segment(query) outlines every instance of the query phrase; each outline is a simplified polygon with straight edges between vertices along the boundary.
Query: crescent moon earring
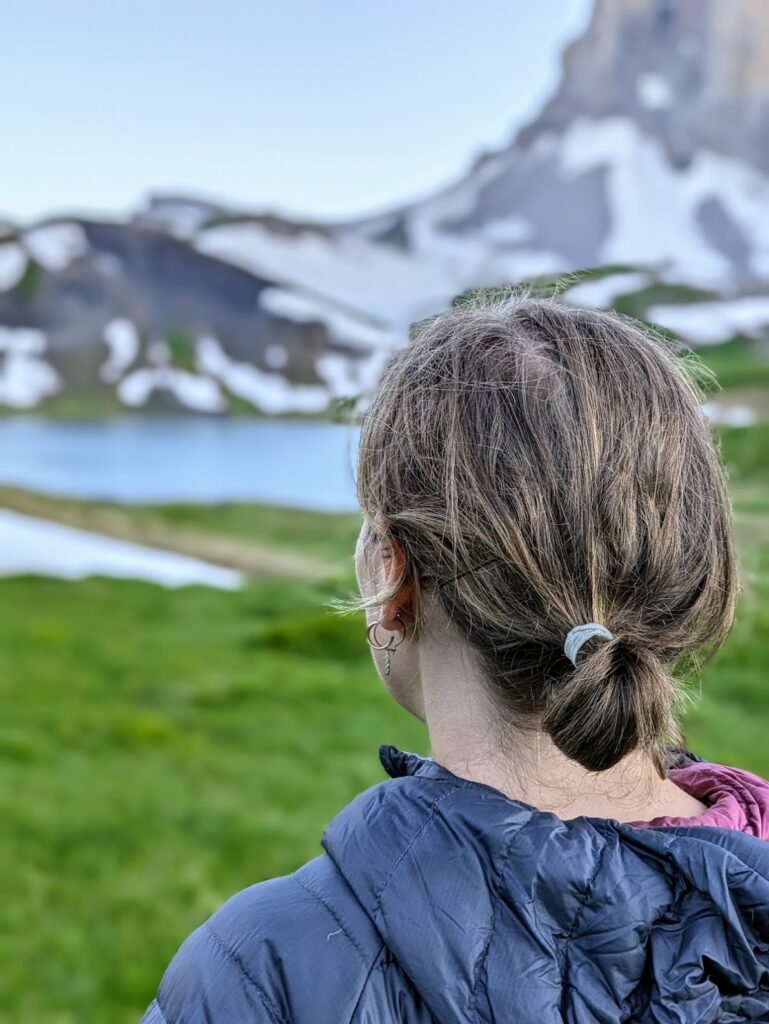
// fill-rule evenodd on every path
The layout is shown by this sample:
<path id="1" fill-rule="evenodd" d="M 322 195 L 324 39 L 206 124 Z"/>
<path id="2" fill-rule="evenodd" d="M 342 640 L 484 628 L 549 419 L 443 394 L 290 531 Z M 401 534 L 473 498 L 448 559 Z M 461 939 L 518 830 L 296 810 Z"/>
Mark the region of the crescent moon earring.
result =
<path id="1" fill-rule="evenodd" d="M 377 627 L 381 624 L 381 620 L 377 619 L 368 626 L 367 631 L 367 641 L 373 650 L 382 650 L 385 652 L 384 663 L 384 674 L 389 676 L 391 667 L 390 652 L 395 651 L 405 638 L 405 628 L 399 614 L 396 613 L 395 617 L 400 623 L 400 635 L 397 640 L 395 638 L 398 633 L 392 633 L 384 644 L 378 642 L 376 635 Z"/>

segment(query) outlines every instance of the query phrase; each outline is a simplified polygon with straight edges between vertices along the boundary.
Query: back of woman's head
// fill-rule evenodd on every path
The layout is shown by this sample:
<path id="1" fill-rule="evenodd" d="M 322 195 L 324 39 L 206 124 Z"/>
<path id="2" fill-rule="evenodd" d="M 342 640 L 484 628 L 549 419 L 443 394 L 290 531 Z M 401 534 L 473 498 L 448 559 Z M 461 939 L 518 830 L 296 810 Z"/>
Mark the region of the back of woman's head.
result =
<path id="1" fill-rule="evenodd" d="M 469 301 L 413 327 L 410 343 L 391 357 L 362 424 L 357 481 L 368 546 L 386 536 L 399 543 L 406 560 L 402 577 L 363 603 L 380 604 L 410 582 L 419 634 L 426 590 L 438 597 L 457 633 L 475 649 L 501 720 L 542 728 L 564 754 L 593 771 L 608 769 L 637 748 L 646 749 L 664 775 L 664 744 L 683 742 L 678 722 L 686 691 L 674 680 L 682 665 L 697 667 L 721 645 L 732 624 L 738 585 L 729 498 L 717 447 L 700 406 L 704 397 L 685 363 L 665 338 L 619 314 L 572 308 L 554 299 L 512 294 L 503 299 Z M 604 623 L 614 639 L 590 638 L 572 663 L 564 653 L 564 640 L 571 627 L 584 622 Z"/>

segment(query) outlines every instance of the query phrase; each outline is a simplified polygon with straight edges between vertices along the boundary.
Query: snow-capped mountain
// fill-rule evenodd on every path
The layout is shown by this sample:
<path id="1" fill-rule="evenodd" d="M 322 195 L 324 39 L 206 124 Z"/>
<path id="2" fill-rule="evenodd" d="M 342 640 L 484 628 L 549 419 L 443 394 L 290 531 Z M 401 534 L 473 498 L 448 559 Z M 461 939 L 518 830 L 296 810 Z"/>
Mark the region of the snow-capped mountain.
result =
<path id="1" fill-rule="evenodd" d="M 769 316 L 769 109 L 769 8 L 760 0 L 596 0 L 590 25 L 564 52 L 560 85 L 544 109 L 500 150 L 482 156 L 455 183 L 430 197 L 383 213 L 334 223 L 316 223 L 229 209 L 186 196 L 156 196 L 127 224 L 61 218 L 25 228 L 0 228 L 0 403 L 33 406 L 59 395 L 100 392 L 131 408 L 162 400 L 216 413 L 242 401 L 267 413 L 291 411 L 321 412 L 331 399 L 360 394 L 373 384 L 390 350 L 406 341 L 409 323 L 436 312 L 469 287 L 488 286 L 605 265 L 621 265 L 602 290 L 650 296 L 643 310 L 698 343 L 724 339 L 739 330 L 762 331 Z M 731 313 L 677 316 L 675 307 L 651 303 L 661 281 Z M 595 302 L 595 283 L 578 285 L 565 300 Z"/>

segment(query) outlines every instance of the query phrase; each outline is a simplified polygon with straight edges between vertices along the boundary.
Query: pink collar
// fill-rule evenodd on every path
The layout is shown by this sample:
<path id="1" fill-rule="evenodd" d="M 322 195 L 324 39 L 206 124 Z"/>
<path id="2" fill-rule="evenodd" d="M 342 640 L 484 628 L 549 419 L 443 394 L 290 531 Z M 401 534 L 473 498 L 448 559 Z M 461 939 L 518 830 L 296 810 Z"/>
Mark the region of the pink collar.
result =
<path id="1" fill-rule="evenodd" d="M 769 839 L 769 782 L 760 777 L 742 769 L 710 762 L 692 762 L 669 770 L 668 777 L 683 790 L 709 805 L 703 814 L 689 818 L 662 816 L 646 821 L 634 821 L 627 823 L 637 827 L 666 826 L 694 826 L 705 825 L 738 830 L 765 839 Z"/>

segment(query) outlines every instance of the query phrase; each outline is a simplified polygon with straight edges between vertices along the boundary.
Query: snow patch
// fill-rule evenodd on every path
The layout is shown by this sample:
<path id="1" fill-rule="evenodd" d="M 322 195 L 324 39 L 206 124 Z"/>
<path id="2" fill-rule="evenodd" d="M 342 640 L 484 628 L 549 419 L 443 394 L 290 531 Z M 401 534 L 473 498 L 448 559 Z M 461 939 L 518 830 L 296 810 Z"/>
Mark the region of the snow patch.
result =
<path id="1" fill-rule="evenodd" d="M 705 416 L 713 423 L 720 423 L 732 426 L 749 426 L 757 422 L 759 418 L 755 410 L 744 404 L 726 404 L 716 401 L 704 402 L 700 407 Z"/>
<path id="2" fill-rule="evenodd" d="M 94 575 L 147 580 L 169 587 L 196 584 L 233 590 L 243 584 L 243 576 L 238 571 L 212 565 L 200 560 L 123 541 L 0 509 L 0 575 L 7 576 L 30 573 L 69 579 L 78 579 Z"/>
<path id="3" fill-rule="evenodd" d="M 316 298 L 311 298 L 279 288 L 265 288 L 260 293 L 259 299 L 261 307 L 272 315 L 303 323 L 320 322 L 325 326 L 332 340 L 359 347 L 372 348 L 388 342 L 390 338 L 389 332 L 353 317 Z"/>
<path id="4" fill-rule="evenodd" d="M 119 318 L 110 322 L 103 330 L 103 337 L 109 349 L 108 359 L 103 363 L 100 369 L 100 377 L 106 382 L 113 383 L 117 381 L 133 362 L 139 352 L 140 342 L 138 331 L 134 323 L 124 318 Z"/>
<path id="5" fill-rule="evenodd" d="M 680 279 L 719 287 L 734 276 L 734 269 L 728 259 L 713 248 L 697 221 L 697 210 L 704 201 L 717 196 L 751 248 L 751 265 L 759 276 L 769 276 L 769 181 L 741 160 L 702 150 L 685 170 L 674 170 L 660 144 L 627 119 L 615 117 L 598 120 L 579 117 L 563 135 L 560 155 L 564 172 L 575 175 L 597 168 L 606 168 L 607 197 L 613 226 L 599 256 L 603 263 L 632 262 L 650 266 L 668 265 Z"/>
<path id="6" fill-rule="evenodd" d="M 27 257 L 21 246 L 14 242 L 0 243 L 0 292 L 13 288 L 23 277 L 27 264 Z"/>
<path id="7" fill-rule="evenodd" d="M 164 366 L 151 368 L 147 367 L 136 370 L 126 376 L 120 381 L 117 391 L 120 401 L 131 407 L 138 407 L 145 404 L 153 391 L 158 389 L 170 391 L 182 405 L 197 412 L 210 413 L 222 412 L 227 408 L 217 381 L 179 369 Z"/>
<path id="8" fill-rule="evenodd" d="M 336 316 L 353 318 L 355 309 L 401 328 L 412 321 L 417 309 L 428 315 L 445 307 L 458 292 L 471 283 L 474 275 L 462 270 L 470 262 L 474 271 L 473 248 L 464 241 L 459 272 L 442 264 L 440 259 L 416 256 L 352 233 L 332 239 L 310 231 L 291 237 L 283 236 L 256 222 L 244 222 L 203 228 L 195 241 L 199 251 L 229 262 L 267 279 L 281 282 L 287 287 L 304 288 L 328 297 L 328 309 L 318 300 L 304 299 L 279 288 L 280 296 L 267 296 L 266 303 L 290 318 L 303 321 L 320 317 L 337 323 Z M 350 315 L 340 313 L 333 303 L 349 306 Z M 358 337 L 365 326 L 363 320 L 353 333 Z M 483 254 L 489 245 L 483 244 Z"/>
<path id="9" fill-rule="evenodd" d="M 356 365 L 354 361 L 338 353 L 326 353 L 316 360 L 316 370 L 319 376 L 327 383 L 331 396 L 335 398 L 344 397 L 351 397 L 361 390 L 360 376 L 356 371 Z"/>
<path id="10" fill-rule="evenodd" d="M 564 293 L 564 297 L 568 302 L 580 306 L 605 309 L 610 308 L 617 297 L 637 291 L 643 288 L 650 282 L 651 278 L 647 273 L 639 272 L 624 272 L 586 281 L 576 285 Z"/>
<path id="11" fill-rule="evenodd" d="M 39 355 L 46 351 L 47 345 L 47 337 L 41 330 L 30 328 L 13 328 L 0 326 L 0 352 L 8 352 L 23 355 Z"/>
<path id="12" fill-rule="evenodd" d="M 652 110 L 666 109 L 672 106 L 674 98 L 673 90 L 669 81 L 659 74 L 647 72 L 639 75 L 636 82 L 636 89 L 639 102 L 643 107 Z"/>
<path id="13" fill-rule="evenodd" d="M 18 408 L 28 408 L 36 406 L 42 399 L 58 392 L 61 387 L 61 382 L 54 368 L 40 357 L 47 347 L 47 338 L 43 332 L 35 329 L 0 327 L 0 351 L 2 358 L 0 365 L 0 404 Z"/>
<path id="14" fill-rule="evenodd" d="M 266 373 L 247 363 L 242 363 L 231 360 L 215 337 L 200 337 L 197 344 L 197 359 L 199 368 L 218 380 L 234 395 L 241 397 L 266 413 L 281 413 L 289 411 L 318 412 L 324 411 L 329 403 L 329 392 L 323 385 L 294 385 L 278 374 Z"/>
<path id="15" fill-rule="evenodd" d="M 533 225 L 523 217 L 514 216 L 488 222 L 484 224 L 481 230 L 483 237 L 493 244 L 502 245 L 512 245 L 524 242 L 529 239 L 533 231 Z"/>
<path id="16" fill-rule="evenodd" d="M 82 227 L 75 223 L 52 223 L 28 230 L 23 237 L 25 246 L 30 255 L 46 269 L 54 272 L 62 270 L 77 258 L 88 251 L 87 238 Z"/>
<path id="17" fill-rule="evenodd" d="M 446 309 L 453 298 L 471 286 L 503 284 L 539 273 L 552 273 L 566 269 L 564 258 L 553 252 L 515 247 L 532 231 L 525 219 L 517 216 L 500 218 L 474 234 L 451 232 L 445 228 L 458 218 L 473 214 L 483 185 L 506 173 L 506 158 L 496 155 L 483 160 L 471 175 L 432 198 L 414 205 L 402 212 L 409 241 L 408 249 L 376 242 L 367 236 L 371 222 L 338 230 L 331 236 L 313 230 L 285 236 L 257 221 L 246 220 L 204 227 L 194 242 L 200 251 L 232 263 L 276 284 L 262 298 L 263 309 L 300 322 L 318 319 L 327 326 L 334 338 L 346 344 L 399 346 L 406 343 L 409 324 Z M 383 331 L 391 336 L 377 339 L 374 335 Z M 381 327 L 367 322 L 367 318 L 381 321 Z"/>
<path id="18" fill-rule="evenodd" d="M 742 297 L 734 300 L 673 305 L 657 305 L 650 308 L 646 314 L 648 319 L 700 345 L 716 344 L 727 340 L 739 333 L 752 334 L 769 325 L 769 296 Z"/>

